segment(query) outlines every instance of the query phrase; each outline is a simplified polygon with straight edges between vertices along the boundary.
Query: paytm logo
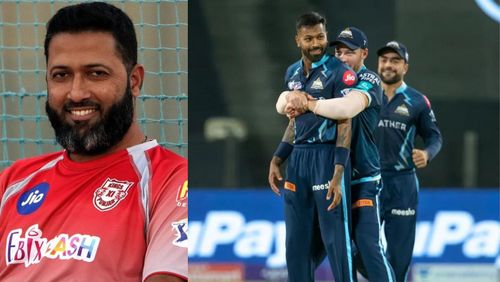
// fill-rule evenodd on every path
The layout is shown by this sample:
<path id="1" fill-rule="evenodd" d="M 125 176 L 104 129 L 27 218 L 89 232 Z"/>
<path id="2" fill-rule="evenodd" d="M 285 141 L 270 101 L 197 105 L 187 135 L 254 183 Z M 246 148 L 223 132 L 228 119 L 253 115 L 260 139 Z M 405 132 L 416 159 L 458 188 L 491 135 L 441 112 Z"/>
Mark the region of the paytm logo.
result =
<path id="1" fill-rule="evenodd" d="M 267 267 L 276 268 L 286 266 L 285 255 L 285 221 L 272 221 L 264 219 L 247 220 L 244 214 L 238 211 L 228 210 L 221 211 L 209 211 L 203 221 L 189 221 L 189 234 L 192 239 L 189 240 L 189 257 L 211 261 L 236 261 L 240 262 L 251 259 L 260 259 Z M 475 221 L 471 213 L 464 211 L 438 211 L 432 221 L 421 221 L 417 223 L 414 257 L 422 259 L 428 258 L 433 259 L 437 258 L 445 262 L 453 255 L 449 253 L 449 248 L 461 248 L 462 260 L 474 263 L 474 259 L 483 258 L 491 259 L 492 263 L 499 259 L 500 241 L 500 222 L 495 220 Z M 223 253 L 229 249 L 230 254 Z"/>
<path id="2" fill-rule="evenodd" d="M 493 263 L 499 254 L 500 246 L 500 222 L 493 220 L 487 220 L 475 222 L 473 217 L 469 212 L 463 211 L 438 211 L 433 222 L 426 221 L 422 221 L 417 224 L 416 235 L 416 240 L 413 253 L 414 257 L 428 257 L 433 258 L 440 257 L 446 254 L 446 248 L 453 246 L 461 246 L 463 256 L 468 259 L 485 258 L 493 258 Z"/>
<path id="3" fill-rule="evenodd" d="M 217 258 L 217 249 L 224 246 L 231 246 L 235 259 L 261 258 L 265 260 L 266 265 L 270 267 L 285 267 L 285 226 L 284 221 L 273 222 L 266 220 L 260 220 L 246 221 L 245 216 L 241 213 L 237 211 L 212 211 L 207 213 L 206 217 L 204 222 L 196 221 L 189 221 L 189 234 L 190 238 L 188 251 L 189 257 L 210 258 Z"/>

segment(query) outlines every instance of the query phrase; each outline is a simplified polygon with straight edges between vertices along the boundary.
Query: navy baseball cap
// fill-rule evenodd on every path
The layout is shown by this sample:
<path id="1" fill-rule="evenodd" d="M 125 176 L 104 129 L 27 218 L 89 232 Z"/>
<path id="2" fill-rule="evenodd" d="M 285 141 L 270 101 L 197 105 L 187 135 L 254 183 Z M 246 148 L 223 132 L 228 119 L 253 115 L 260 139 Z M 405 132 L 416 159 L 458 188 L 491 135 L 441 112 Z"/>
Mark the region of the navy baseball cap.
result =
<path id="1" fill-rule="evenodd" d="M 389 41 L 384 47 L 380 48 L 377 52 L 378 56 L 382 56 L 381 55 L 390 51 L 397 53 L 401 58 L 405 60 L 407 64 L 409 60 L 409 55 L 406 46 L 399 42 L 395 41 Z"/>
<path id="2" fill-rule="evenodd" d="M 334 46 L 339 44 L 343 44 L 347 46 L 350 50 L 355 50 L 359 48 L 366 49 L 368 46 L 368 40 L 364 32 L 359 29 L 355 27 L 348 27 L 341 31 L 334 42 L 330 42 L 330 46 Z"/>

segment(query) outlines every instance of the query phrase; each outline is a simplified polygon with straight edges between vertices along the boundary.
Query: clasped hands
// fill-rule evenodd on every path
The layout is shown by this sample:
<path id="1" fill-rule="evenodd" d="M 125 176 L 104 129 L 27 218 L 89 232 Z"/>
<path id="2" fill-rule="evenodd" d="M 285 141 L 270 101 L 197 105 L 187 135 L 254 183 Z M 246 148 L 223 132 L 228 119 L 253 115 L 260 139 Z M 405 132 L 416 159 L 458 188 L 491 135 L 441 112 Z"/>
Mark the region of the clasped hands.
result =
<path id="1" fill-rule="evenodd" d="M 310 110 L 311 102 L 317 100 L 305 92 L 298 90 L 288 91 L 288 93 L 286 96 L 286 101 L 287 103 L 285 107 L 285 112 L 288 118 L 294 118 Z"/>

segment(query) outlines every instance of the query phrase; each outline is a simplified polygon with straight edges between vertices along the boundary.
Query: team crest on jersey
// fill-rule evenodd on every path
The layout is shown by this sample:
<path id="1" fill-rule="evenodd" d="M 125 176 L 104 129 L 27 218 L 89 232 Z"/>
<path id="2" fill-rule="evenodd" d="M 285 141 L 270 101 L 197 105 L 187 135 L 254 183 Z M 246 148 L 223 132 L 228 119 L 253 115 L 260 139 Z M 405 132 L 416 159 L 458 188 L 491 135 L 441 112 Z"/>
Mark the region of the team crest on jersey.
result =
<path id="1" fill-rule="evenodd" d="M 179 221 L 171 223 L 173 229 L 176 233 L 176 238 L 171 242 L 176 246 L 186 248 L 188 247 L 188 219 L 184 219 Z"/>
<path id="2" fill-rule="evenodd" d="M 323 85 L 321 80 L 319 76 L 313 83 L 311 87 L 311 89 L 316 89 L 320 90 L 323 89 Z"/>
<path id="3" fill-rule="evenodd" d="M 395 113 L 406 116 L 410 116 L 409 110 L 405 104 L 400 104 L 402 105 L 398 106 L 394 112 Z"/>
<path id="4" fill-rule="evenodd" d="M 112 209 L 117 206 L 119 202 L 120 202 L 127 196 L 127 192 L 130 187 L 134 184 L 133 182 L 123 181 L 108 178 L 101 187 L 97 188 L 94 194 L 93 203 L 96 208 L 100 211 L 104 212 Z"/>
<path id="5" fill-rule="evenodd" d="M 291 90 L 298 90 L 302 89 L 302 83 L 299 81 L 292 81 L 288 82 L 288 88 Z"/>
<path id="6" fill-rule="evenodd" d="M 176 199 L 177 205 L 178 206 L 183 207 L 187 207 L 188 189 L 188 182 L 187 180 L 182 184 L 184 185 L 179 186 Z"/>

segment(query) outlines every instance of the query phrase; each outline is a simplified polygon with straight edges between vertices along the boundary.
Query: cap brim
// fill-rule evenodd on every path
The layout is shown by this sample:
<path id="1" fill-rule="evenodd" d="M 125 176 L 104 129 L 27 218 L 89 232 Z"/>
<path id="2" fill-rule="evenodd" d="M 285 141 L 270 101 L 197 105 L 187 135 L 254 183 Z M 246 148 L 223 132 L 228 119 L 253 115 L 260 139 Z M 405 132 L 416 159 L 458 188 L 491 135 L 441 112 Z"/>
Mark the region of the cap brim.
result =
<path id="1" fill-rule="evenodd" d="M 393 52 L 399 55 L 402 59 L 406 61 L 406 59 L 402 53 L 402 51 L 392 47 L 388 46 L 384 46 L 377 51 L 377 55 L 380 56 L 388 52 Z"/>
<path id="2" fill-rule="evenodd" d="M 329 46 L 333 46 L 331 47 L 341 44 L 346 45 L 349 49 L 354 50 L 359 49 L 360 47 L 353 44 L 352 43 L 345 40 L 337 39 L 337 40 L 330 42 Z"/>

